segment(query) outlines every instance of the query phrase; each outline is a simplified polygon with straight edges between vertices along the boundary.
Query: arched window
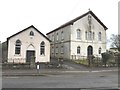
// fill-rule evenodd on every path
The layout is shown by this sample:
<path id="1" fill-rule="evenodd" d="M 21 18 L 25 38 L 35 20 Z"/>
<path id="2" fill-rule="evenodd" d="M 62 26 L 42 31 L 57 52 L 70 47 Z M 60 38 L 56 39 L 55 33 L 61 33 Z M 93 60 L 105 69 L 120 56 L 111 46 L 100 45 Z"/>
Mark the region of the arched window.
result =
<path id="1" fill-rule="evenodd" d="M 32 31 L 30 31 L 30 36 L 34 36 L 34 32 Z"/>
<path id="2" fill-rule="evenodd" d="M 101 32 L 99 32 L 98 35 L 98 40 L 101 41 Z"/>
<path id="3" fill-rule="evenodd" d="M 79 29 L 77 29 L 77 39 L 81 39 L 81 30 Z"/>
<path id="4" fill-rule="evenodd" d="M 80 54 L 80 46 L 78 46 L 77 49 L 77 54 Z"/>
<path id="5" fill-rule="evenodd" d="M 18 38 L 18 40 L 16 40 L 15 47 L 15 54 L 20 54 L 21 48 L 21 42 Z"/>
<path id="6" fill-rule="evenodd" d="M 98 51 L 99 54 L 101 54 L 101 46 Z"/>
<path id="7" fill-rule="evenodd" d="M 40 55 L 45 55 L 45 44 L 43 40 L 40 45 Z"/>

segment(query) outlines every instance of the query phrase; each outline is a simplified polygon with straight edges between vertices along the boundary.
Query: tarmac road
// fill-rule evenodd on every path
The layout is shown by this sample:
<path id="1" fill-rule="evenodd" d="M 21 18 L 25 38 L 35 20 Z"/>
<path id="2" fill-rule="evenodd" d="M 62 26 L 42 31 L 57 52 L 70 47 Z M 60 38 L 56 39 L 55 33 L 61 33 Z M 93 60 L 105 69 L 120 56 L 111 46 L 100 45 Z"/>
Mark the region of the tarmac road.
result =
<path id="1" fill-rule="evenodd" d="M 10 76 L 6 77 L 8 76 L 3 76 L 2 81 L 2 87 L 5 88 L 105 88 L 109 89 L 118 88 L 118 72 L 116 71 L 112 71 L 110 72 L 83 72 L 85 73 L 80 72 L 75 74 L 73 71 L 73 73 L 63 74 L 54 75 L 48 74 L 40 76 Z"/>

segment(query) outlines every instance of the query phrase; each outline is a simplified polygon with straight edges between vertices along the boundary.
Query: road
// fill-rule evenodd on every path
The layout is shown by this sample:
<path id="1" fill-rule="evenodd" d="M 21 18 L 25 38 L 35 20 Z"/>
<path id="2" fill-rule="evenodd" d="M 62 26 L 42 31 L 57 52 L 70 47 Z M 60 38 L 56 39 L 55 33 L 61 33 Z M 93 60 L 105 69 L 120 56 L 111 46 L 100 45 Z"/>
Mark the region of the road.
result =
<path id="1" fill-rule="evenodd" d="M 2 82 L 2 87 L 5 88 L 118 88 L 118 72 L 116 71 L 113 71 L 109 72 L 84 72 L 74 73 L 70 73 L 51 75 L 47 74 L 42 76 L 10 76 L 6 77 L 6 76 L 4 77 L 3 75 Z"/>

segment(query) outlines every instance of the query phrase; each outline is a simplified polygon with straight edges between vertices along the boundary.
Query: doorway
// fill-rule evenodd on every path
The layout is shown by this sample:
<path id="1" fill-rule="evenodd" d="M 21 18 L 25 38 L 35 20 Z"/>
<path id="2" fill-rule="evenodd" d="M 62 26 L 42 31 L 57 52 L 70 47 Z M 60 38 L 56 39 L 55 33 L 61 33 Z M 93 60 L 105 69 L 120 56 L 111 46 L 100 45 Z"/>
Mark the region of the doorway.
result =
<path id="1" fill-rule="evenodd" d="M 27 50 L 26 53 L 26 62 L 36 61 L 35 60 L 35 51 L 33 50 Z"/>
<path id="2" fill-rule="evenodd" d="M 89 56 L 93 55 L 93 48 L 90 44 L 87 49 L 87 56 Z"/>

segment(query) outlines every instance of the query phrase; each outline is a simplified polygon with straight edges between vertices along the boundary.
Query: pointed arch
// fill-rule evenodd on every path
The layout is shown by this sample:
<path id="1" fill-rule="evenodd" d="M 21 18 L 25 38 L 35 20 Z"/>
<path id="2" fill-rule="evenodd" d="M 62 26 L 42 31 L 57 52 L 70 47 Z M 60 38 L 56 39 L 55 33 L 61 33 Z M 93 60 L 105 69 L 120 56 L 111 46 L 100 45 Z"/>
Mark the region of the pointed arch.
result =
<path id="1" fill-rule="evenodd" d="M 27 48 L 27 50 L 35 50 L 35 49 L 34 45 L 30 44 Z"/>

